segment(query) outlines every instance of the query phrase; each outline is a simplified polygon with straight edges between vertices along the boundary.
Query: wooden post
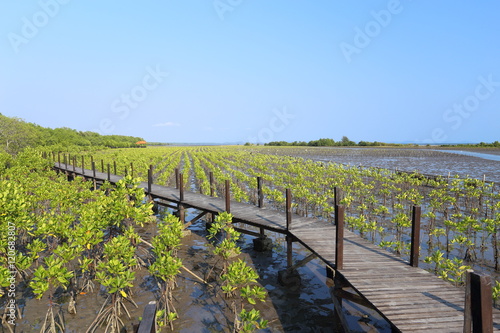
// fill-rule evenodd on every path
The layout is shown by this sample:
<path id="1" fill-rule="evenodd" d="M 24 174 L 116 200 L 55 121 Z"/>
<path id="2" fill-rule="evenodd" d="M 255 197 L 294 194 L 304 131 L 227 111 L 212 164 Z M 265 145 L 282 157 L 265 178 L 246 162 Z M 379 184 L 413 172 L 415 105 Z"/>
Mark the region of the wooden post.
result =
<path id="1" fill-rule="evenodd" d="M 337 207 L 340 205 L 341 189 L 337 188 L 339 187 L 334 187 L 334 214 L 336 217 L 338 213 L 337 211 Z M 336 224 L 336 220 L 334 220 L 335 225 Z"/>
<path id="2" fill-rule="evenodd" d="M 286 226 L 287 230 L 291 230 L 292 217 L 291 206 L 291 190 L 287 188 L 286 191 Z"/>
<path id="3" fill-rule="evenodd" d="M 213 197 L 214 195 L 214 182 L 213 173 L 211 170 L 209 173 L 210 192 L 210 196 Z"/>
<path id="4" fill-rule="evenodd" d="M 181 173 L 179 173 L 179 178 L 178 176 L 179 182 L 179 188 L 178 186 L 180 193 L 180 200 L 181 202 L 184 201 L 184 193 L 183 178 L 183 174 Z"/>
<path id="5" fill-rule="evenodd" d="M 77 159 L 75 155 L 73 158 L 73 172 L 76 172 Z"/>
<path id="6" fill-rule="evenodd" d="M 111 164 L 107 163 L 107 178 L 110 183 L 111 178 L 110 177 L 110 165 Z"/>
<path id="7" fill-rule="evenodd" d="M 85 169 L 84 156 L 82 156 L 82 175 L 85 175 Z"/>
<path id="8" fill-rule="evenodd" d="M 103 173 L 107 171 L 105 171 L 104 163 L 103 159 L 101 159 L 101 169 Z"/>
<path id="9" fill-rule="evenodd" d="M 231 181 L 227 180 L 225 182 L 225 209 L 227 213 L 230 213 L 230 182 Z"/>
<path id="10" fill-rule="evenodd" d="M 412 215 L 412 227 L 411 242 L 410 265 L 413 267 L 418 267 L 419 261 L 420 234 L 421 207 L 417 206 L 413 206 Z"/>
<path id="11" fill-rule="evenodd" d="M 133 178 L 134 176 L 134 171 L 133 162 L 131 162 L 130 165 L 130 171 L 131 169 L 130 174 Z"/>
<path id="12" fill-rule="evenodd" d="M 117 174 L 117 166 L 116 161 L 113 161 L 113 165 L 114 169 L 113 167 L 114 173 L 116 176 Z"/>
<path id="13" fill-rule="evenodd" d="M 148 171 L 148 195 L 152 194 L 151 193 L 151 189 L 153 181 L 153 167 L 154 166 L 150 165 Z"/>
<path id="14" fill-rule="evenodd" d="M 465 272 L 465 293 L 464 316 L 464 320 L 463 333 L 472 333 L 472 320 L 471 297 L 471 281 L 470 281 L 473 270 L 469 269 Z"/>
<path id="15" fill-rule="evenodd" d="M 287 268 L 291 268 L 293 265 L 293 240 L 291 236 L 289 235 L 286 236 L 287 248 Z"/>
<path id="16" fill-rule="evenodd" d="M 151 301 L 145 308 L 143 314 L 142 319 L 137 330 L 137 333 L 154 333 L 155 331 L 156 309 L 156 303 L 155 301 Z"/>
<path id="17" fill-rule="evenodd" d="M 483 275 L 472 272 L 468 272 L 470 276 L 468 280 L 470 284 L 470 302 L 469 308 L 471 312 L 472 322 L 472 333 L 493 333 L 492 306 L 492 280 L 490 276 Z M 465 332 L 466 327 L 464 327 Z"/>
<path id="18" fill-rule="evenodd" d="M 179 170 L 177 167 L 175 170 L 175 176 L 176 188 L 179 189 Z"/>
<path id="19" fill-rule="evenodd" d="M 61 167 L 61 163 L 60 152 L 58 152 L 58 163 L 60 169 Z"/>
<path id="20" fill-rule="evenodd" d="M 257 177 L 257 185 L 258 203 L 258 207 L 261 208 L 263 207 L 263 196 L 262 183 L 262 179 L 259 175 L 259 177 Z"/>
<path id="21" fill-rule="evenodd" d="M 336 208 L 335 220 L 336 228 L 336 244 L 335 259 L 336 269 L 339 270 L 343 269 L 343 251 L 344 229 L 344 207 L 339 204 Z"/>
<path id="22" fill-rule="evenodd" d="M 96 162 L 92 161 L 92 165 L 93 177 L 93 183 L 94 189 L 95 191 L 97 187 L 96 182 L 96 170 L 95 163 Z"/>

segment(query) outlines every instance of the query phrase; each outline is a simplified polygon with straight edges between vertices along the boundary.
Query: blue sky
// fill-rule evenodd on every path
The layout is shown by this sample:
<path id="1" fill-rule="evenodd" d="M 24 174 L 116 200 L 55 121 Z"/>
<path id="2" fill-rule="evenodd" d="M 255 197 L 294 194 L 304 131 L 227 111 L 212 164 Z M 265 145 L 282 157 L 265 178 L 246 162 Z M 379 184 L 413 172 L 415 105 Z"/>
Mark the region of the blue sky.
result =
<path id="1" fill-rule="evenodd" d="M 278 140 L 313 140 L 326 137 L 338 140 L 347 135 L 351 140 L 424 143 L 451 142 L 491 142 L 500 139 L 500 19 L 500 2 L 492 0 L 477 2 L 397 0 L 356 2 L 352 1 L 217 0 L 130 1 L 22 0 L 0 3 L 0 112 L 48 127 L 68 127 L 83 131 L 140 136 L 149 141 L 174 142 L 264 142 Z"/>

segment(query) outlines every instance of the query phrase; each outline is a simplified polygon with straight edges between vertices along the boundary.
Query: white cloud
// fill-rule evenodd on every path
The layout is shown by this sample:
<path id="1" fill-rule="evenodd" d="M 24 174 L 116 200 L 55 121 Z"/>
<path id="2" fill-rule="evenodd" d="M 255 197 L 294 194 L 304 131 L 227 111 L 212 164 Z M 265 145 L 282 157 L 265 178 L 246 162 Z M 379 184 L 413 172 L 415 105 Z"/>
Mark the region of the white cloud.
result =
<path id="1" fill-rule="evenodd" d="M 159 123 L 152 125 L 155 127 L 180 127 L 180 124 L 179 123 L 171 122 L 167 122 L 163 123 Z"/>

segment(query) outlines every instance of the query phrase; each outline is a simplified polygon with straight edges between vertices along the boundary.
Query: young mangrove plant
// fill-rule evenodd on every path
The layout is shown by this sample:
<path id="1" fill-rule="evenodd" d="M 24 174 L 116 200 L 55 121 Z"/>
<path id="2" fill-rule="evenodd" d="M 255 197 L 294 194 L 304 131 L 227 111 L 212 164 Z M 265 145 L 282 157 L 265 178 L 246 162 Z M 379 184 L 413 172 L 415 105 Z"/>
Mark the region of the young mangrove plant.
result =
<path id="1" fill-rule="evenodd" d="M 108 296 L 97 316 L 87 331 L 88 332 L 94 332 L 101 325 L 106 323 L 105 332 L 115 333 L 120 331 L 125 325 L 121 317 L 123 312 L 130 318 L 130 314 L 125 305 L 124 300 L 130 301 L 133 305 L 137 307 L 132 298 L 130 288 L 132 288 L 135 277 L 135 272 L 131 270 L 138 264 L 134 257 L 135 248 L 130 243 L 129 239 L 122 235 L 114 238 L 104 246 L 104 261 L 101 261 L 97 266 L 96 278 L 106 289 Z"/>
<path id="2" fill-rule="evenodd" d="M 176 286 L 176 277 L 179 273 L 180 269 L 183 265 L 181 259 L 177 257 L 177 249 L 180 245 L 183 234 L 183 224 L 175 215 L 167 215 L 162 222 L 158 224 L 158 235 L 152 239 L 153 251 L 156 258 L 149 268 L 150 273 L 157 279 L 158 286 L 160 291 L 160 295 L 158 305 L 158 311 L 156 317 L 159 328 L 168 324 L 173 331 L 173 321 L 179 317 L 173 302 L 173 291 Z"/>
<path id="3" fill-rule="evenodd" d="M 60 312 L 59 311 L 55 317 L 53 308 L 56 304 L 54 301 L 54 294 L 57 288 L 60 287 L 66 288 L 70 282 L 70 280 L 73 276 L 73 272 L 68 270 L 63 259 L 59 258 L 53 254 L 50 256 L 45 258 L 43 264 L 41 265 L 35 270 L 33 278 L 29 284 L 35 294 L 37 299 L 41 299 L 48 291 L 49 307 L 40 332 L 44 333 L 47 332 L 53 333 L 58 332 L 64 332 L 64 323 Z"/>

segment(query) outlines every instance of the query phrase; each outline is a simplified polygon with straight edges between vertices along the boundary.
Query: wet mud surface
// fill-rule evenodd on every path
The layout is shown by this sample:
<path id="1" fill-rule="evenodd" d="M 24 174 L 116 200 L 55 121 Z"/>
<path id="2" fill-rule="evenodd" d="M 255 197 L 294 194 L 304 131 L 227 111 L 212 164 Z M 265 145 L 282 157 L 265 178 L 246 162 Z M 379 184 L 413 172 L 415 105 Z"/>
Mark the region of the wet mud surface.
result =
<path id="1" fill-rule="evenodd" d="M 487 181 L 500 182 L 500 161 L 461 154 L 456 152 L 466 151 L 490 155 L 497 159 L 500 154 L 500 149 L 458 148 L 451 148 L 447 149 L 435 148 L 424 149 L 414 148 L 354 148 L 306 147 L 282 149 L 267 148 L 261 151 L 276 154 L 283 154 L 300 157 L 317 161 L 332 162 L 355 166 L 374 167 L 412 172 L 417 171 L 423 174 L 449 176 L 458 175 L 462 178 L 467 176 L 478 179 L 486 179 Z"/>

